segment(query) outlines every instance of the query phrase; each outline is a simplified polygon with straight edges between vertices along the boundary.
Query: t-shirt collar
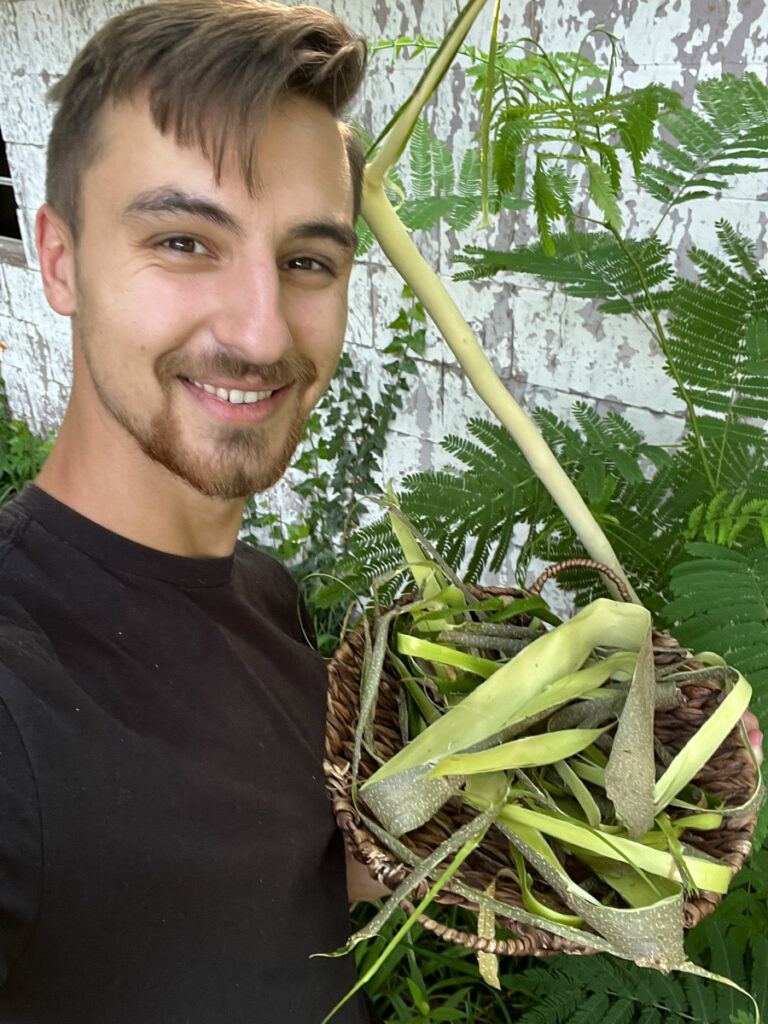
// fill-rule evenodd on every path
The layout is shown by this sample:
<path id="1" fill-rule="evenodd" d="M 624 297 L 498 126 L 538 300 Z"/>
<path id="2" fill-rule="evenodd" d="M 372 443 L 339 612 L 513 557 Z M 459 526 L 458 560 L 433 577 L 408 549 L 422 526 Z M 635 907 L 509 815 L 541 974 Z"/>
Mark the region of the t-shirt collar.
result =
<path id="1" fill-rule="evenodd" d="M 53 534 L 87 554 L 106 567 L 133 575 L 161 579 L 183 586 L 215 586 L 227 583 L 231 577 L 234 555 L 208 558 L 190 558 L 172 554 L 137 543 L 96 523 L 50 495 L 35 484 L 27 483 L 22 491 L 9 506 L 33 519 Z"/>

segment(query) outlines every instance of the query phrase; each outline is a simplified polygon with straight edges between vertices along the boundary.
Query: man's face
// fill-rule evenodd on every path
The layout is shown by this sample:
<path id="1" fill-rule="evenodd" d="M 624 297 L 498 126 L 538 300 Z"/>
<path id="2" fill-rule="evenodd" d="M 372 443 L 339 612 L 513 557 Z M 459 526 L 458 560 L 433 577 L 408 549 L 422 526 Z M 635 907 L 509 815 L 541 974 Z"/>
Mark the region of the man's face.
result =
<path id="1" fill-rule="evenodd" d="M 81 180 L 81 228 L 76 246 L 75 381 L 73 398 L 114 441 L 110 449 L 127 455 L 126 465 L 134 465 L 137 448 L 204 494 L 234 499 L 268 487 L 280 477 L 295 449 L 304 419 L 327 386 L 340 354 L 346 322 L 347 287 L 354 249 L 351 184 L 343 140 L 331 114 L 311 100 L 292 98 L 282 103 L 268 119 L 257 145 L 258 186 L 251 197 L 236 168 L 226 163 L 218 184 L 208 161 L 197 148 L 181 147 L 155 129 L 143 99 L 108 107 L 103 114 L 98 155 Z"/>

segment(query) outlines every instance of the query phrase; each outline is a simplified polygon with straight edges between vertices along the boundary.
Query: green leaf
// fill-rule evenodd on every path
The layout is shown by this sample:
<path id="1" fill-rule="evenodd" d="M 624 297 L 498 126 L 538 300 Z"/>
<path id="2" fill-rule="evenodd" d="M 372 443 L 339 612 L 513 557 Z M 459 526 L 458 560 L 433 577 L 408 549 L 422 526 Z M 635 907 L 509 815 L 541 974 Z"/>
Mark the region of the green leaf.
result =
<path id="1" fill-rule="evenodd" d="M 523 116 L 521 111 L 512 109 L 507 112 L 497 132 L 493 155 L 494 163 L 493 169 L 497 186 L 501 192 L 517 193 L 524 171 L 523 161 L 524 157 L 524 147 L 531 130 L 530 122 Z"/>
<path id="2" fill-rule="evenodd" d="M 744 553 L 714 544 L 692 543 L 686 546 L 687 557 L 672 570 L 671 583 L 675 597 L 665 611 L 666 621 L 672 625 L 681 641 L 695 649 L 718 650 L 728 662 L 749 677 L 759 698 L 768 693 L 768 651 L 764 640 L 768 630 L 768 552 L 764 549 Z M 717 601 L 712 600 L 713 593 L 718 595 Z"/>
<path id="3" fill-rule="evenodd" d="M 614 187 L 609 174 L 599 165 L 588 159 L 587 166 L 589 177 L 589 187 L 590 195 L 604 215 L 607 223 L 615 230 L 619 230 L 622 225 L 622 219 Z"/>

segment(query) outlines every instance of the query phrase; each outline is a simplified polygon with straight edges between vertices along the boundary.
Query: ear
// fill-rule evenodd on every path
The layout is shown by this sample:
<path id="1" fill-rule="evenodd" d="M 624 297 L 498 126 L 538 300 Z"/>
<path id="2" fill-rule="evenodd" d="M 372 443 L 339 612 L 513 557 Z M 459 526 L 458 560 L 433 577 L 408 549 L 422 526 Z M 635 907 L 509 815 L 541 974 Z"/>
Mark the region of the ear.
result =
<path id="1" fill-rule="evenodd" d="M 36 241 L 44 290 L 49 304 L 58 313 L 64 316 L 72 316 L 76 311 L 74 243 L 71 232 L 59 214 L 48 205 L 43 205 L 38 212 L 36 220 Z"/>

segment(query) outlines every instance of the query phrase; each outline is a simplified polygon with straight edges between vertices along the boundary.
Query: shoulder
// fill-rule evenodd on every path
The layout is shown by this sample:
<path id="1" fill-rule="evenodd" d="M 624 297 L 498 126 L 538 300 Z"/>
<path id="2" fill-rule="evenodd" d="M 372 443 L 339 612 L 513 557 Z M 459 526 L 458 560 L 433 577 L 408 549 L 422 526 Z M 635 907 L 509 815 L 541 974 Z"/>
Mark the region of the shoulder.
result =
<path id="1" fill-rule="evenodd" d="M 17 499 L 5 505 L 0 510 L 0 573 L 7 556 L 14 548 L 23 534 L 29 522 L 29 517 Z"/>
<path id="2" fill-rule="evenodd" d="M 235 577 L 236 585 L 253 610 L 274 624 L 283 632 L 303 642 L 311 641 L 311 630 L 296 581 L 288 570 L 273 557 L 243 542 L 238 542 L 235 551 Z"/>
<path id="3" fill-rule="evenodd" d="M 295 601 L 298 590 L 295 580 L 287 569 L 273 557 L 244 542 L 238 541 L 235 550 L 235 570 L 263 593 L 271 591 L 276 596 L 290 598 Z"/>

